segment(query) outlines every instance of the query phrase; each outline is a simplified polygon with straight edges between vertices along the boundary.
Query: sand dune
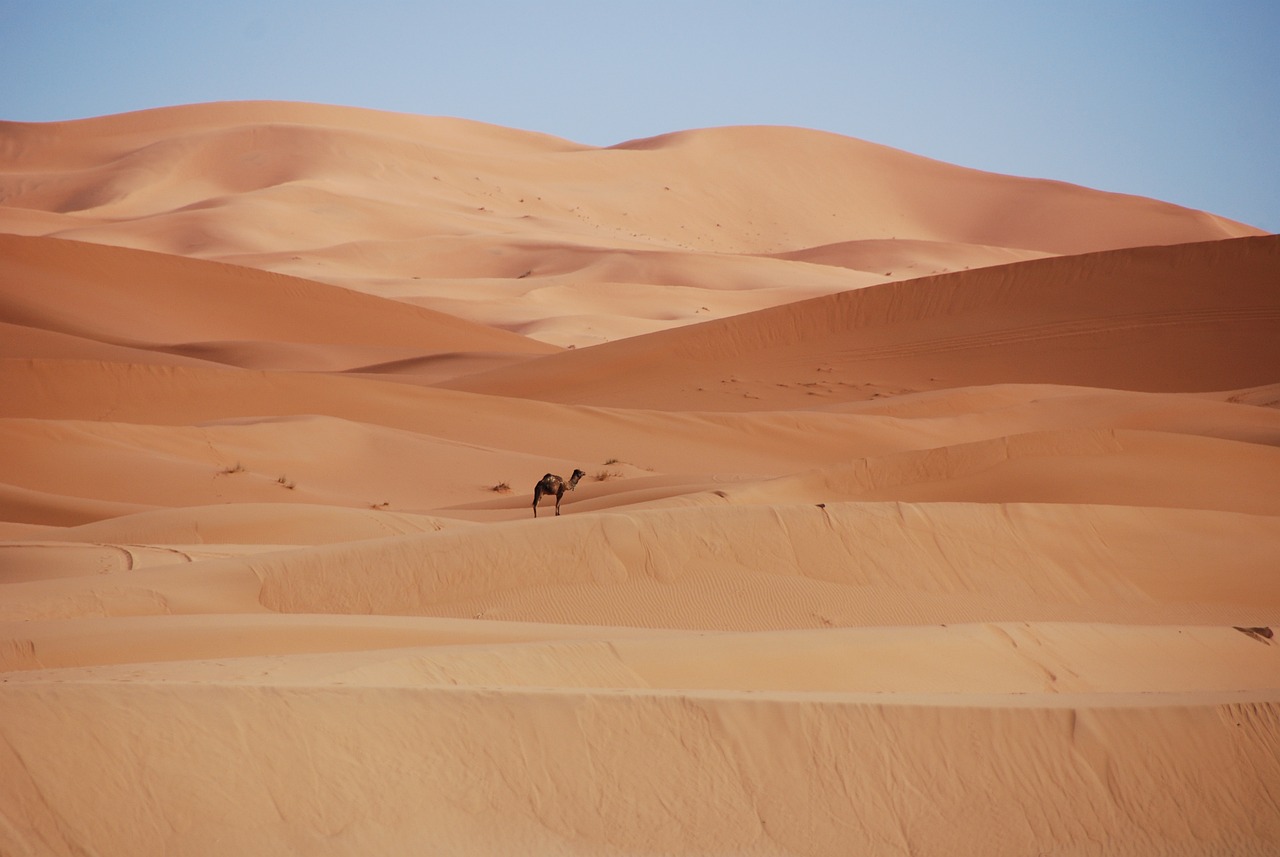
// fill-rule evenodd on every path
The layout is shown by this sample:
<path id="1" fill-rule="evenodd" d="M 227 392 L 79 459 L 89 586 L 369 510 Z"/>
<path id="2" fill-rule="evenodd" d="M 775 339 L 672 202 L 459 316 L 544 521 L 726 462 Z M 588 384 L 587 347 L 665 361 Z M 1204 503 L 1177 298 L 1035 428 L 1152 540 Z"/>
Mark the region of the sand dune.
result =
<path id="1" fill-rule="evenodd" d="M 560 401 L 690 409 L 762 410 L 777 406 L 790 408 L 920 390 L 1001 383 L 1052 383 L 1140 390 L 1222 390 L 1272 383 L 1280 355 L 1280 293 L 1275 286 L 1280 268 L 1280 238 L 1271 236 L 1161 248 L 1147 248 L 1032 261 L 844 292 L 687 329 L 667 331 L 447 382 L 455 388 Z M 668 383 L 676 366 L 677 385 Z"/>
<path id="2" fill-rule="evenodd" d="M 145 349 L 245 367 L 332 371 L 464 351 L 548 354 L 552 347 L 436 313 L 309 281 L 160 254 L 51 239 L 0 235 L 0 251 L 5 258 L 0 286 L 0 318 L 7 324 L 119 346 Z"/>
<path id="3" fill-rule="evenodd" d="M 189 106 L 62 123 L 4 125 L 10 170 L 0 170 L 1 224 L 16 221 L 9 231 L 78 239 L 249 265 L 404 300 L 562 345 L 584 345 L 789 302 L 796 297 L 842 291 L 865 284 L 1028 257 L 1259 234 L 1257 229 L 1172 205 L 1041 180 L 1012 178 L 965 169 L 849 138 L 796 128 L 748 127 L 689 131 L 602 149 L 472 122 L 301 104 L 241 103 Z M 830 264 L 830 247 L 854 241 L 895 250 L 859 254 L 872 273 Z M 639 281 L 649 287 L 646 300 L 592 302 L 588 287 Z M 829 265 L 825 273 L 784 274 L 782 262 L 808 255 Z M 546 289 L 573 291 L 581 300 L 561 304 L 536 297 Z"/>
<path id="4" fill-rule="evenodd" d="M 201 104 L 57 124 L 0 123 L 0 638 L 0 854 L 86 854 L 1273 854 L 1280 850 L 1280 640 L 1280 239 L 1207 213 L 1055 182 L 986 174 L 814 130 L 752 127 L 687 131 L 601 148 L 479 123 L 302 104 Z M 561 506 L 530 509 L 535 480 L 585 470 Z"/>

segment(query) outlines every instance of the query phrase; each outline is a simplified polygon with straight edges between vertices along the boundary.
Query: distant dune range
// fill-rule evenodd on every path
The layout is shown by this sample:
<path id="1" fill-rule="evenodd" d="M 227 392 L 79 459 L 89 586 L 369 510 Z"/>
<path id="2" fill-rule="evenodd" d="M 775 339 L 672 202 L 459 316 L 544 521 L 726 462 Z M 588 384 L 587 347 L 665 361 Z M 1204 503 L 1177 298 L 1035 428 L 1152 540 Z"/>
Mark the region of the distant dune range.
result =
<path id="1" fill-rule="evenodd" d="M 1 229 L 228 262 L 295 275 L 414 303 L 560 345 L 593 343 L 892 280 L 1051 255 L 1256 235 L 1259 230 L 1177 206 L 1047 181 L 1012 178 L 956 167 L 836 135 L 793 128 L 753 127 L 689 131 L 602 149 L 479 123 L 297 104 L 261 103 L 200 105 L 47 125 L 6 124 Z"/>
<path id="2" fill-rule="evenodd" d="M 1280 238 L 1205 212 L 1055 182 L 982 173 L 819 131 L 768 126 L 693 130 L 601 148 L 475 122 L 265 101 L 195 105 L 52 124 L 0 123 L 0 792 L 0 854 L 268 854 L 1277 854 L 1280 845 L 1280 442 Z M 585 470 L 557 517 L 548 501 L 532 519 L 535 480 Z"/>

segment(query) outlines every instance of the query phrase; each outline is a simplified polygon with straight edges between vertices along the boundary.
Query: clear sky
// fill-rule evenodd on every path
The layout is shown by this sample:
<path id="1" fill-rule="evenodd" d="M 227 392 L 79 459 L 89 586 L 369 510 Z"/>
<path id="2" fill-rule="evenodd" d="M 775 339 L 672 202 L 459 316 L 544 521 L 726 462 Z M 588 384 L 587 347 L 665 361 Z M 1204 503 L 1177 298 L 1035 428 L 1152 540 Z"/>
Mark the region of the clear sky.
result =
<path id="1" fill-rule="evenodd" d="M 297 100 L 474 119 L 600 145 L 690 128 L 739 124 L 798 125 L 854 136 L 965 166 L 1154 197 L 1280 231 L 1280 0 L 896 0 L 645 0 L 421 0 L 417 2 L 305 0 L 119 0 L 0 0 L 0 120 L 56 121 L 182 103 L 245 99 Z"/>

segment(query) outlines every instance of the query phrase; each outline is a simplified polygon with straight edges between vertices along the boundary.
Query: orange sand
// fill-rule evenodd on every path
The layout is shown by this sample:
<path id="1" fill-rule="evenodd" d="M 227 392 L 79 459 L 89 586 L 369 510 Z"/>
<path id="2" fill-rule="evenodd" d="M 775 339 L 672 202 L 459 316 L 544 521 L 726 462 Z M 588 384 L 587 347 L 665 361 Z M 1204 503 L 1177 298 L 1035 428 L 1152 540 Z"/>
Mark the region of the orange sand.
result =
<path id="1" fill-rule="evenodd" d="M 780 127 L 689 131 L 602 149 L 477 123 L 298 104 L 203 104 L 57 124 L 0 124 L 0 749 L 0 854 L 1278 854 L 1280 846 L 1280 576 L 1280 239 L 1209 214 L 1069 185 L 980 173 L 835 135 Z M 555 517 L 549 503 L 532 519 L 533 482 L 578 467 L 588 473 Z"/>

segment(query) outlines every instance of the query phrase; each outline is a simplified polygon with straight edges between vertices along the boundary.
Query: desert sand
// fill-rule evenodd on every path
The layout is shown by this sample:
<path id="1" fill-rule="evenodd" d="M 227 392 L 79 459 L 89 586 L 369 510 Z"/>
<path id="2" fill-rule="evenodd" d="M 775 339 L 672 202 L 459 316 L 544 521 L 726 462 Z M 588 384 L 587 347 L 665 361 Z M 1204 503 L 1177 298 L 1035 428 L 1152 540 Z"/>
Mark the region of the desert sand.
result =
<path id="1" fill-rule="evenodd" d="M 0 126 L 0 854 L 1135 855 L 1280 854 L 1280 523 L 1280 238 L 1203 211 L 1056 182 L 985 173 L 818 131 L 764 126 L 693 130 L 602 148 L 480 123 L 300 103 L 201 104 L 59 123 Z M 534 482 L 580 468 L 588 474 L 562 501 L 531 509 Z"/>

